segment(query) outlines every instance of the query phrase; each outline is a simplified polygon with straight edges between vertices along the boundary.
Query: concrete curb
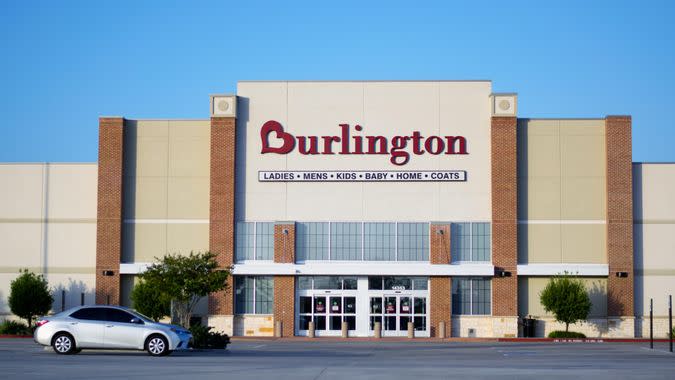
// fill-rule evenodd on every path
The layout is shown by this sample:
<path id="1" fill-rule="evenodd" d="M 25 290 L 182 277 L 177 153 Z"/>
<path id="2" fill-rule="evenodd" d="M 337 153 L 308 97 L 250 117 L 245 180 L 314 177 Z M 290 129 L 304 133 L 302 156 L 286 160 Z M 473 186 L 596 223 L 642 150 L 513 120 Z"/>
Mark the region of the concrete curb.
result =
<path id="1" fill-rule="evenodd" d="M 301 337 L 286 337 L 282 338 L 272 337 L 231 337 L 231 342 L 262 341 L 301 342 L 363 342 L 425 342 L 448 343 L 507 343 L 511 342 L 530 343 L 649 343 L 650 339 L 640 338 L 595 338 L 573 339 L 551 338 L 447 338 L 443 339 L 433 338 L 421 338 L 389 337 L 381 338 L 377 339 L 372 337 L 354 337 L 350 338 L 332 337 L 321 337 L 317 338 Z M 663 343 L 669 342 L 669 339 L 654 339 L 654 342 Z"/>

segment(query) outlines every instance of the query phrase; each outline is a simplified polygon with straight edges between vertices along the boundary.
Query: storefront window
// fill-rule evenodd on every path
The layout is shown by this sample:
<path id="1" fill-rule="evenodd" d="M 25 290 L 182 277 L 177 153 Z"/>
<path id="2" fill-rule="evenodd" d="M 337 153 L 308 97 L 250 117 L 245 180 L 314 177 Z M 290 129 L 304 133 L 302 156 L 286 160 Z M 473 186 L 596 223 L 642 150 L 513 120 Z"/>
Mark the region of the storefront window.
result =
<path id="1" fill-rule="evenodd" d="M 235 225 L 235 260 L 238 262 L 248 260 L 273 260 L 274 244 L 274 223 L 270 222 L 237 222 Z"/>
<path id="2" fill-rule="evenodd" d="M 272 314 L 273 310 L 273 278 L 266 276 L 235 276 L 235 314 Z"/>
<path id="3" fill-rule="evenodd" d="M 395 223 L 364 223 L 364 260 L 381 261 L 396 261 L 395 231 L 396 233 Z"/>
<path id="4" fill-rule="evenodd" d="M 329 223 L 321 222 L 298 222 L 296 225 L 295 237 L 296 243 L 296 257 L 298 261 L 313 260 L 328 260 L 329 244 Z"/>
<path id="5" fill-rule="evenodd" d="M 429 261 L 429 223 L 397 223 L 397 248 L 398 252 L 397 257 L 398 261 Z"/>
<path id="6" fill-rule="evenodd" d="M 362 252 L 362 245 L 361 232 L 362 223 L 354 222 L 345 223 L 343 222 L 332 222 L 330 229 L 331 237 L 330 235 L 331 247 L 330 256 L 331 260 L 361 260 Z"/>
<path id="7" fill-rule="evenodd" d="M 488 278 L 453 278 L 452 283 L 452 313 L 456 315 L 487 315 L 491 314 L 491 280 Z"/>
<path id="8" fill-rule="evenodd" d="M 481 262 L 490 261 L 491 251 L 491 244 L 490 223 L 481 222 L 467 223 L 452 223 L 451 228 L 451 253 L 453 261 L 477 261 Z"/>

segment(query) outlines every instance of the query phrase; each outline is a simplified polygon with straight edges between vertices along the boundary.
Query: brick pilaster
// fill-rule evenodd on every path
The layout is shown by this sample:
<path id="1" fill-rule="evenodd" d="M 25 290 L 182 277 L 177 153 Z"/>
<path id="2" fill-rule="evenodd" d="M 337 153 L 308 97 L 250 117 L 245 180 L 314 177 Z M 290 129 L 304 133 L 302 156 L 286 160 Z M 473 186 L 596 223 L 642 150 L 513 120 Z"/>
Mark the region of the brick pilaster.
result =
<path id="1" fill-rule="evenodd" d="M 121 259 L 122 239 L 123 146 L 124 130 L 124 119 L 120 117 L 101 117 L 99 121 L 98 191 L 97 200 L 97 229 L 96 252 L 96 304 L 103 304 L 109 303 L 115 305 L 120 303 L 120 276 L 119 271 Z M 104 271 L 111 271 L 112 275 L 104 275 Z"/>
<path id="2" fill-rule="evenodd" d="M 229 267 L 233 264 L 234 252 L 234 234 L 235 166 L 236 120 L 232 117 L 211 117 L 210 160 L 210 218 L 209 247 L 210 251 L 217 254 L 217 259 L 221 267 Z M 217 315 L 233 315 L 233 280 L 231 276 L 228 282 L 230 286 L 229 290 L 209 295 L 209 313 Z"/>
<path id="3" fill-rule="evenodd" d="M 431 224 L 430 229 L 431 238 L 430 251 L 430 264 L 449 264 L 451 261 L 451 253 L 450 251 L 451 245 L 450 224 Z"/>
<path id="4" fill-rule="evenodd" d="M 282 321 L 282 337 L 294 336 L 294 324 L 295 286 L 295 276 L 274 276 L 274 317 L 275 325 L 277 321 Z"/>
<path id="5" fill-rule="evenodd" d="M 609 268 L 607 310 L 608 316 L 634 316 L 634 295 L 633 246 L 632 148 L 632 122 L 630 116 L 607 116 L 605 121 L 606 131 L 606 145 L 607 161 L 606 165 L 607 195 L 607 256 Z M 615 276 L 617 272 L 627 272 L 628 276 L 624 278 Z"/>
<path id="6" fill-rule="evenodd" d="M 451 297 L 452 291 L 451 287 L 452 282 L 450 277 L 430 277 L 430 298 L 429 302 L 430 312 L 430 319 L 429 324 L 431 335 L 431 337 L 445 338 L 450 337 L 452 328 L 451 313 Z M 445 322 L 446 328 L 444 337 L 438 336 L 438 327 L 441 322 Z"/>
<path id="7" fill-rule="evenodd" d="M 505 271 L 511 273 L 511 277 L 504 277 L 494 276 L 492 284 L 492 316 L 517 316 L 517 299 L 518 295 L 517 276 L 517 136 L 517 117 L 492 117 L 491 125 L 492 211 L 492 260 L 497 272 Z"/>
<path id="8" fill-rule="evenodd" d="M 282 222 L 280 223 L 275 223 L 274 230 L 274 263 L 295 263 L 295 223 L 290 223 Z"/>

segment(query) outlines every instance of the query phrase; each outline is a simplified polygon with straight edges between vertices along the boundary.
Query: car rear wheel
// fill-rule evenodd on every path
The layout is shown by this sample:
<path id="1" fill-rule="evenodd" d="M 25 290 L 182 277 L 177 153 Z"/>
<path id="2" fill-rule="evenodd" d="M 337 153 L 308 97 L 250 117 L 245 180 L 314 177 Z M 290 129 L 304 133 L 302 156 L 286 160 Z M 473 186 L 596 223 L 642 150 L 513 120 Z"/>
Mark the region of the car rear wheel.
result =
<path id="1" fill-rule="evenodd" d="M 168 342 L 166 338 L 160 335 L 154 335 L 149 337 L 146 343 L 146 349 L 148 353 L 152 356 L 164 356 L 170 353 Z"/>
<path id="2" fill-rule="evenodd" d="M 54 338 L 52 342 L 52 346 L 55 352 L 59 354 L 71 354 L 76 352 L 75 342 L 71 335 L 64 333 L 58 333 Z"/>

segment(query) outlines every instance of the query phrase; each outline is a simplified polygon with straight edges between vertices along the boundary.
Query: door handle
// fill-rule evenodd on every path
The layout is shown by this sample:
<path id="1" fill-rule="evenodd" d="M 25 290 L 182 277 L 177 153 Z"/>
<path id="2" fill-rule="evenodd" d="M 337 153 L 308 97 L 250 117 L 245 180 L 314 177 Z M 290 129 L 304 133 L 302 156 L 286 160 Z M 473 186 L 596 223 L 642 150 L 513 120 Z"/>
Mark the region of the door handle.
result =
<path id="1" fill-rule="evenodd" d="M 76 325 L 79 323 L 77 322 L 70 322 L 70 325 Z"/>
<path id="2" fill-rule="evenodd" d="M 114 325 L 106 325 L 106 327 L 110 328 L 114 327 Z"/>

